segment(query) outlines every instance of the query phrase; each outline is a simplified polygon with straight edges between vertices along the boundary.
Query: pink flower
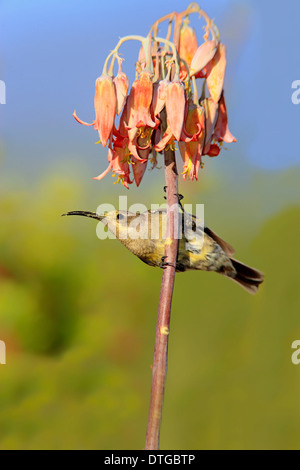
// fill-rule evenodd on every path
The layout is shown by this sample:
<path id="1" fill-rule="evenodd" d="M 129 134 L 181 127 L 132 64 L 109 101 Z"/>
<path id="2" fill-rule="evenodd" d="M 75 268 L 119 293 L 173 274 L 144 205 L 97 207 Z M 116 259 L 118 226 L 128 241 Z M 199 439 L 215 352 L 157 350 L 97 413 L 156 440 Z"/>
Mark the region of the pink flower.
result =
<path id="1" fill-rule="evenodd" d="M 153 94 L 152 107 L 154 116 L 157 117 L 161 112 L 165 106 L 166 102 L 166 92 L 170 82 L 168 81 L 170 80 L 166 79 L 159 82 L 160 83 L 155 83 L 153 87 Z"/>
<path id="2" fill-rule="evenodd" d="M 227 111 L 225 101 L 224 94 L 223 92 L 219 103 L 219 109 L 218 116 L 216 124 L 214 131 L 214 138 L 219 141 L 223 141 L 227 143 L 229 143 L 236 142 L 236 138 L 230 133 L 228 126 L 228 122 Z"/>
<path id="3" fill-rule="evenodd" d="M 175 138 L 179 142 L 184 122 L 185 114 L 186 98 L 184 85 L 180 82 L 179 78 L 175 79 L 171 82 L 169 84 L 166 89 L 166 101 L 167 123 Z"/>
<path id="4" fill-rule="evenodd" d="M 152 119 L 150 109 L 153 93 L 153 86 L 151 78 L 151 73 L 142 71 L 139 78 L 133 83 L 128 100 L 127 111 L 127 115 L 128 127 L 131 129 L 135 127 L 144 127 L 148 126 L 153 128 L 157 125 Z"/>
<path id="5" fill-rule="evenodd" d="M 211 96 L 216 103 L 218 103 L 223 89 L 224 81 L 226 66 L 226 46 L 220 43 L 217 48 L 217 50 L 212 60 L 207 64 L 206 69 L 206 82 Z"/>
<path id="6" fill-rule="evenodd" d="M 180 31 L 178 51 L 179 55 L 187 64 L 190 67 L 193 58 L 197 50 L 198 46 L 196 34 L 194 29 L 187 24 L 185 24 Z M 186 69 L 183 63 L 181 63 L 181 71 L 185 71 Z"/>
<path id="7" fill-rule="evenodd" d="M 115 88 L 112 77 L 103 75 L 96 80 L 95 95 L 94 101 L 96 117 L 95 122 L 95 129 L 98 130 L 100 139 L 104 148 L 107 143 L 114 125 L 114 121 L 116 112 L 117 100 Z"/>
<path id="8" fill-rule="evenodd" d="M 110 139 L 114 125 L 114 121 L 116 112 L 117 102 L 116 92 L 112 77 L 104 75 L 96 79 L 94 103 L 96 118 L 91 124 L 89 124 L 79 119 L 74 110 L 73 116 L 81 124 L 89 126 L 94 125 L 94 127 L 99 133 L 100 140 L 104 148 Z"/>
<path id="9" fill-rule="evenodd" d="M 133 173 L 136 185 L 139 186 L 141 182 L 147 167 L 148 159 L 147 160 L 143 162 L 142 162 L 138 160 L 134 157 L 132 157 L 132 165 Z M 148 158 L 148 154 L 147 157 Z"/>
<path id="10" fill-rule="evenodd" d="M 129 82 L 128 78 L 124 72 L 122 72 L 122 61 L 119 57 L 118 61 L 119 63 L 119 70 L 117 75 L 113 80 L 115 85 L 117 101 L 117 114 L 119 115 L 122 110 L 125 103 L 128 91 L 129 86 Z"/>
<path id="11" fill-rule="evenodd" d="M 205 139 L 204 144 L 203 155 L 207 154 L 210 148 L 213 134 L 217 120 L 218 116 L 218 104 L 216 104 L 212 98 L 205 98 L 201 103 L 204 109 L 205 115 Z"/>
<path id="12" fill-rule="evenodd" d="M 184 179 L 198 179 L 198 172 L 201 161 L 203 147 L 205 134 L 205 121 L 204 110 L 201 106 L 191 105 L 189 108 L 185 124 L 186 130 L 191 134 L 197 135 L 197 140 L 192 140 L 189 142 L 179 142 L 179 147 L 182 158 L 184 162 L 183 173 Z"/>
<path id="13" fill-rule="evenodd" d="M 204 42 L 197 50 L 192 60 L 191 65 L 190 72 L 190 76 L 196 75 L 199 72 L 211 61 L 215 54 L 217 50 L 217 41 L 213 40 L 209 40 L 209 41 Z"/>

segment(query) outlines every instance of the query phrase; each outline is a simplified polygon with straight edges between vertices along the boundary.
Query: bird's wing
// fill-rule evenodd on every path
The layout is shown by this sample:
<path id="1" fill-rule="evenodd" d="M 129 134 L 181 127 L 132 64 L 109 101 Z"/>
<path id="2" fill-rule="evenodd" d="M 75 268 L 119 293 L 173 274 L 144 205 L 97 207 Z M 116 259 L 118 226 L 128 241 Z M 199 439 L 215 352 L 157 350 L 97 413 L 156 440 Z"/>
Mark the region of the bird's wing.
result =
<path id="1" fill-rule="evenodd" d="M 183 238 L 185 242 L 185 250 L 191 253 L 195 254 L 199 254 L 203 251 L 203 247 L 205 240 L 205 233 L 202 228 L 200 224 L 197 228 L 195 224 L 190 224 L 189 222 L 185 224 L 184 229 L 183 227 L 184 233 Z"/>
<path id="2" fill-rule="evenodd" d="M 232 257 L 235 253 L 235 251 L 233 247 L 219 236 L 212 230 L 208 227 L 204 225 L 204 232 L 216 242 L 222 249 L 228 257 Z M 193 219 L 196 223 L 197 218 L 193 214 Z"/>
<path id="3" fill-rule="evenodd" d="M 223 250 L 228 257 L 232 257 L 235 253 L 235 251 L 233 247 L 228 243 L 220 237 L 208 227 L 205 227 L 204 230 L 206 234 L 212 238 L 215 242 L 219 244 L 219 245 Z"/>
<path id="4" fill-rule="evenodd" d="M 204 234 L 201 227 L 203 226 L 199 220 L 197 222 L 197 217 L 186 212 L 184 212 L 186 219 L 185 218 L 186 225 L 184 225 L 184 219 L 182 216 L 182 229 L 184 233 L 186 239 L 192 241 L 191 243 L 187 242 L 186 247 L 187 251 L 195 253 L 200 253 L 202 249 L 203 243 L 203 239 L 205 233 L 220 246 L 224 252 L 228 257 L 232 257 L 235 253 L 234 248 L 227 242 L 219 236 L 212 230 L 208 227 L 204 226 Z M 166 208 L 161 208 L 157 212 L 164 214 L 167 212 Z M 149 210 L 148 213 L 150 214 L 158 210 L 153 211 Z M 190 220 L 195 223 L 190 223 L 189 220 Z"/>

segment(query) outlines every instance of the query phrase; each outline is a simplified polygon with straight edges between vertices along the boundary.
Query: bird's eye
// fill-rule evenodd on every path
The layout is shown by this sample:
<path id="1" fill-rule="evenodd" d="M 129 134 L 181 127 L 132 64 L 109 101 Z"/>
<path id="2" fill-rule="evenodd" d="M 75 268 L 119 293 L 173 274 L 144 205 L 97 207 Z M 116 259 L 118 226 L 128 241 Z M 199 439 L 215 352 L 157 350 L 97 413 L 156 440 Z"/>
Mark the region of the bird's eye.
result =
<path id="1" fill-rule="evenodd" d="M 119 213 L 117 215 L 117 220 L 119 220 L 123 218 L 123 215 Z"/>

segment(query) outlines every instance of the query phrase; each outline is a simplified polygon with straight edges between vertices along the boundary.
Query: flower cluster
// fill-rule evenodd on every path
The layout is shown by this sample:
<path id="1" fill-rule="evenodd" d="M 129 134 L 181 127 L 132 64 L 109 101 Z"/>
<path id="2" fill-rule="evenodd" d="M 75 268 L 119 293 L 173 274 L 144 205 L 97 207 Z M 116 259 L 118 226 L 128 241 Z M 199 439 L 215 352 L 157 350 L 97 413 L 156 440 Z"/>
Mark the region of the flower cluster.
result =
<path id="1" fill-rule="evenodd" d="M 115 49 L 107 56 L 102 75 L 96 80 L 95 97 L 95 120 L 88 124 L 79 119 L 74 111 L 74 118 L 82 124 L 93 126 L 98 131 L 101 144 L 108 147 L 108 169 L 94 179 L 101 180 L 110 170 L 127 189 L 134 181 L 139 187 L 149 160 L 153 167 L 157 165 L 158 154 L 169 149 L 175 150 L 175 144 L 177 140 L 183 163 L 183 179 L 198 179 L 199 168 L 203 165 L 202 159 L 205 154 L 211 157 L 218 156 L 224 142 L 229 143 L 237 141 L 229 131 L 223 86 L 226 66 L 226 47 L 220 41 L 218 29 L 197 4 L 191 4 L 185 12 L 171 14 L 155 22 L 147 37 L 131 36 L 121 39 Z M 119 55 L 119 48 L 126 40 L 139 40 L 142 44 L 136 66 L 136 77 L 129 92 L 129 81 L 122 69 L 122 60 Z M 204 41 L 199 47 L 195 30 L 189 25 L 189 15 L 196 12 L 206 20 Z M 157 37 L 158 24 L 169 19 L 169 30 L 166 38 Z M 113 76 L 114 63 L 117 59 L 119 68 L 117 75 Z M 202 86 L 201 96 L 198 95 L 198 85 Z M 173 41 L 169 39 L 174 24 Z M 116 115 L 121 116 L 116 126 Z M 110 59 L 110 66 L 107 70 Z"/>

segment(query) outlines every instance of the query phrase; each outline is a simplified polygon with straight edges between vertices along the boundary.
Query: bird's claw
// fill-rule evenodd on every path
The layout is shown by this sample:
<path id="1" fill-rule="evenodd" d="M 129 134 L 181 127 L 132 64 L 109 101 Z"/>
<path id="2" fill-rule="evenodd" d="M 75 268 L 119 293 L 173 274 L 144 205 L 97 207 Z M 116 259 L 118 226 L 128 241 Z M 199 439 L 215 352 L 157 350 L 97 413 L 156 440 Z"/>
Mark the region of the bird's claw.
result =
<path id="1" fill-rule="evenodd" d="M 178 200 L 178 203 L 180 207 L 182 210 L 183 211 L 184 211 L 183 207 L 181 203 L 181 202 L 184 197 L 182 194 L 177 193 L 173 195 L 177 196 Z M 165 193 L 167 192 L 167 186 L 163 186 L 165 187 L 163 188 Z M 167 199 L 165 195 L 164 197 L 165 201 Z"/>
<path id="2" fill-rule="evenodd" d="M 172 264 L 167 262 L 165 262 L 165 260 L 167 257 L 168 256 L 163 256 L 161 259 L 160 268 L 165 269 L 169 266 L 170 266 L 174 268 L 176 267 Z"/>

